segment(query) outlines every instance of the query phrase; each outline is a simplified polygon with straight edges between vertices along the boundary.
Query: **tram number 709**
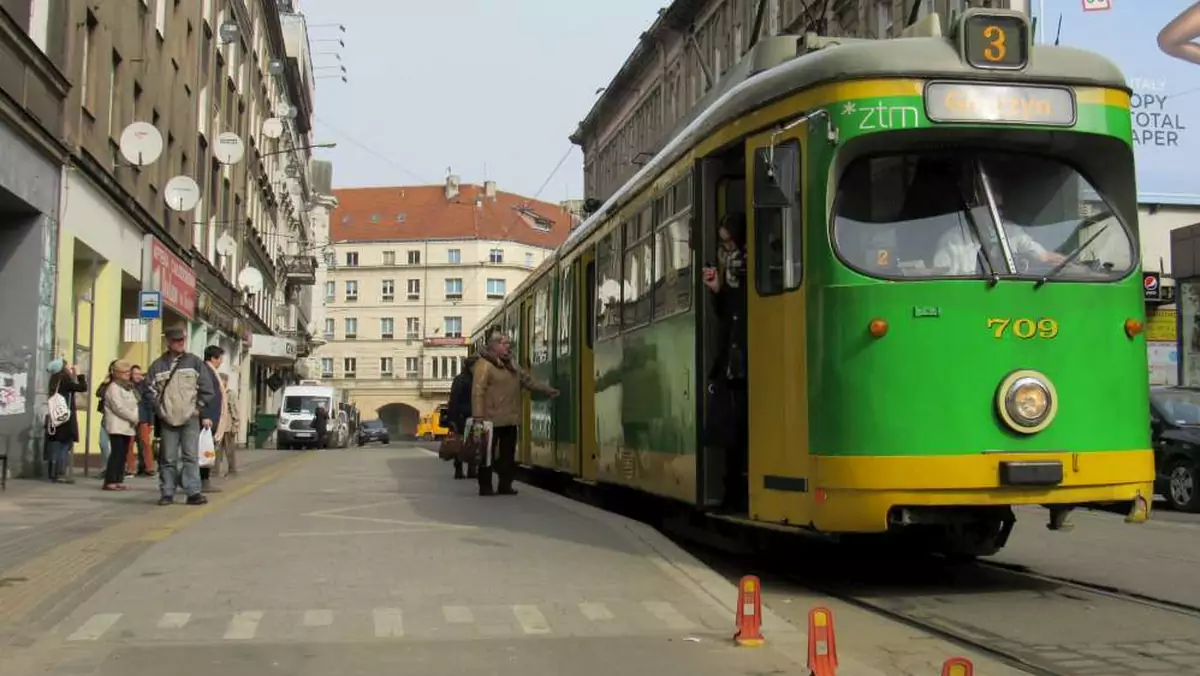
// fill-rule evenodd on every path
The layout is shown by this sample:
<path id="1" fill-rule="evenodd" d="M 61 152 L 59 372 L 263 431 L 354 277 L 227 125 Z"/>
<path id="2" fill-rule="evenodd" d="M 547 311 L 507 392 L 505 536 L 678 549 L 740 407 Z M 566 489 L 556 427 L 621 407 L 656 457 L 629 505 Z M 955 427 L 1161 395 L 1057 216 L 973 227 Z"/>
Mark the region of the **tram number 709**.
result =
<path id="1" fill-rule="evenodd" d="M 996 339 L 1001 339 L 1010 334 L 1020 339 L 1027 340 L 1037 338 L 1052 339 L 1058 336 L 1060 326 L 1056 320 L 1049 318 L 1044 318 L 1036 320 L 1027 318 L 1019 318 L 1014 320 L 1010 318 L 988 318 L 987 323 L 987 328 L 992 330 Z"/>

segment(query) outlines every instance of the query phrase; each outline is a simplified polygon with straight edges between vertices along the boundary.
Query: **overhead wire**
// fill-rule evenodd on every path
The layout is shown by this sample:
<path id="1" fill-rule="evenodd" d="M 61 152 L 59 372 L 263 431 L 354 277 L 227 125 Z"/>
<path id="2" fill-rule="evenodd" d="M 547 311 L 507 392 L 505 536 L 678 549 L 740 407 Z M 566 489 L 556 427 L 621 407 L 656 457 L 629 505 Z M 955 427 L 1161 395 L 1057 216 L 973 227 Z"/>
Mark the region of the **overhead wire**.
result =
<path id="1" fill-rule="evenodd" d="M 434 183 L 434 181 L 430 181 L 425 177 L 419 175 L 396 162 L 396 161 L 357 139 L 353 136 L 330 123 L 319 117 L 314 118 L 317 123 L 328 128 L 356 147 L 390 165 L 402 172 L 414 178 L 421 183 L 425 184 Z"/>
<path id="2" fill-rule="evenodd" d="M 574 150 L 575 146 L 572 144 L 567 151 L 562 157 L 533 196 L 533 199 L 539 199 L 541 195 L 565 162 Z"/>

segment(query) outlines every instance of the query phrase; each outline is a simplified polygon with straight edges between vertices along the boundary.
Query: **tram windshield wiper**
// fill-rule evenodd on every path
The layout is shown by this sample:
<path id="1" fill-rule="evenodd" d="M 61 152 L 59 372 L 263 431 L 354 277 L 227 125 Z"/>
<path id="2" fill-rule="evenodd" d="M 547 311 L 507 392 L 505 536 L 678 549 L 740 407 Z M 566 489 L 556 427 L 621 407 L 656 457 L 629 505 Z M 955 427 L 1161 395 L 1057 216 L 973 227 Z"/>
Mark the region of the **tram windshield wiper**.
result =
<path id="1" fill-rule="evenodd" d="M 985 240 L 982 228 L 976 219 L 963 192 L 960 189 L 957 193 L 961 210 L 979 242 L 979 247 L 976 253 L 983 269 L 989 280 L 989 288 L 997 285 L 1000 279 L 1000 275 L 995 269 L 985 253 L 983 244 Z"/>
<path id="2" fill-rule="evenodd" d="M 1054 278 L 1063 271 L 1066 267 L 1072 263 L 1101 235 L 1106 231 L 1111 224 L 1106 224 L 1076 248 L 1059 263 L 1042 277 L 1038 281 L 1035 285 L 1035 289 L 1039 288 L 1046 284 L 1050 279 Z M 1081 223 L 1081 227 L 1085 226 L 1088 222 Z M 1100 219 L 1096 218 L 1088 220 L 1096 221 Z"/>

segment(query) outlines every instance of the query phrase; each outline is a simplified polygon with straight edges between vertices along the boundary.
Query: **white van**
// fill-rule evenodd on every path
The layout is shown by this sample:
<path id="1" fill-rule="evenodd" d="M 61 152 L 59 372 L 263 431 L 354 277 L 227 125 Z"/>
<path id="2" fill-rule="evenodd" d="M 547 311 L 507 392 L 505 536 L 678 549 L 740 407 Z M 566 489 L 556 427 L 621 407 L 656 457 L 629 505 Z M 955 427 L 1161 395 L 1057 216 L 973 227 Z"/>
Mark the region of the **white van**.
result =
<path id="1" fill-rule="evenodd" d="M 334 431 L 338 423 L 338 414 L 334 388 L 326 386 L 304 384 L 285 387 L 277 424 L 276 447 L 280 449 L 296 449 L 304 447 L 317 448 L 317 438 L 313 423 L 316 409 L 320 404 L 329 413 L 328 436 L 329 446 L 337 447 Z"/>

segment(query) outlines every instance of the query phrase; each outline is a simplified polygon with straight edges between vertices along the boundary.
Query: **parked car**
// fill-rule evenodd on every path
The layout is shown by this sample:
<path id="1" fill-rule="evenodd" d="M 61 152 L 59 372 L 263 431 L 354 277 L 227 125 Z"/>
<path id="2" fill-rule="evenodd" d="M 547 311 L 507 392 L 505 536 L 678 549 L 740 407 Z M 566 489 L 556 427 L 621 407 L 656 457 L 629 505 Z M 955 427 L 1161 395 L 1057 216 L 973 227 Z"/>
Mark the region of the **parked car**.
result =
<path id="1" fill-rule="evenodd" d="M 364 421 L 359 427 L 357 443 L 360 447 L 372 442 L 377 442 L 387 445 L 390 441 L 390 435 L 388 430 L 381 420 Z"/>
<path id="2" fill-rule="evenodd" d="M 1154 448 L 1156 471 L 1155 492 L 1164 496 L 1173 509 L 1189 512 L 1200 512 L 1200 390 L 1176 387 L 1152 387 L 1150 396 L 1152 443 Z"/>

